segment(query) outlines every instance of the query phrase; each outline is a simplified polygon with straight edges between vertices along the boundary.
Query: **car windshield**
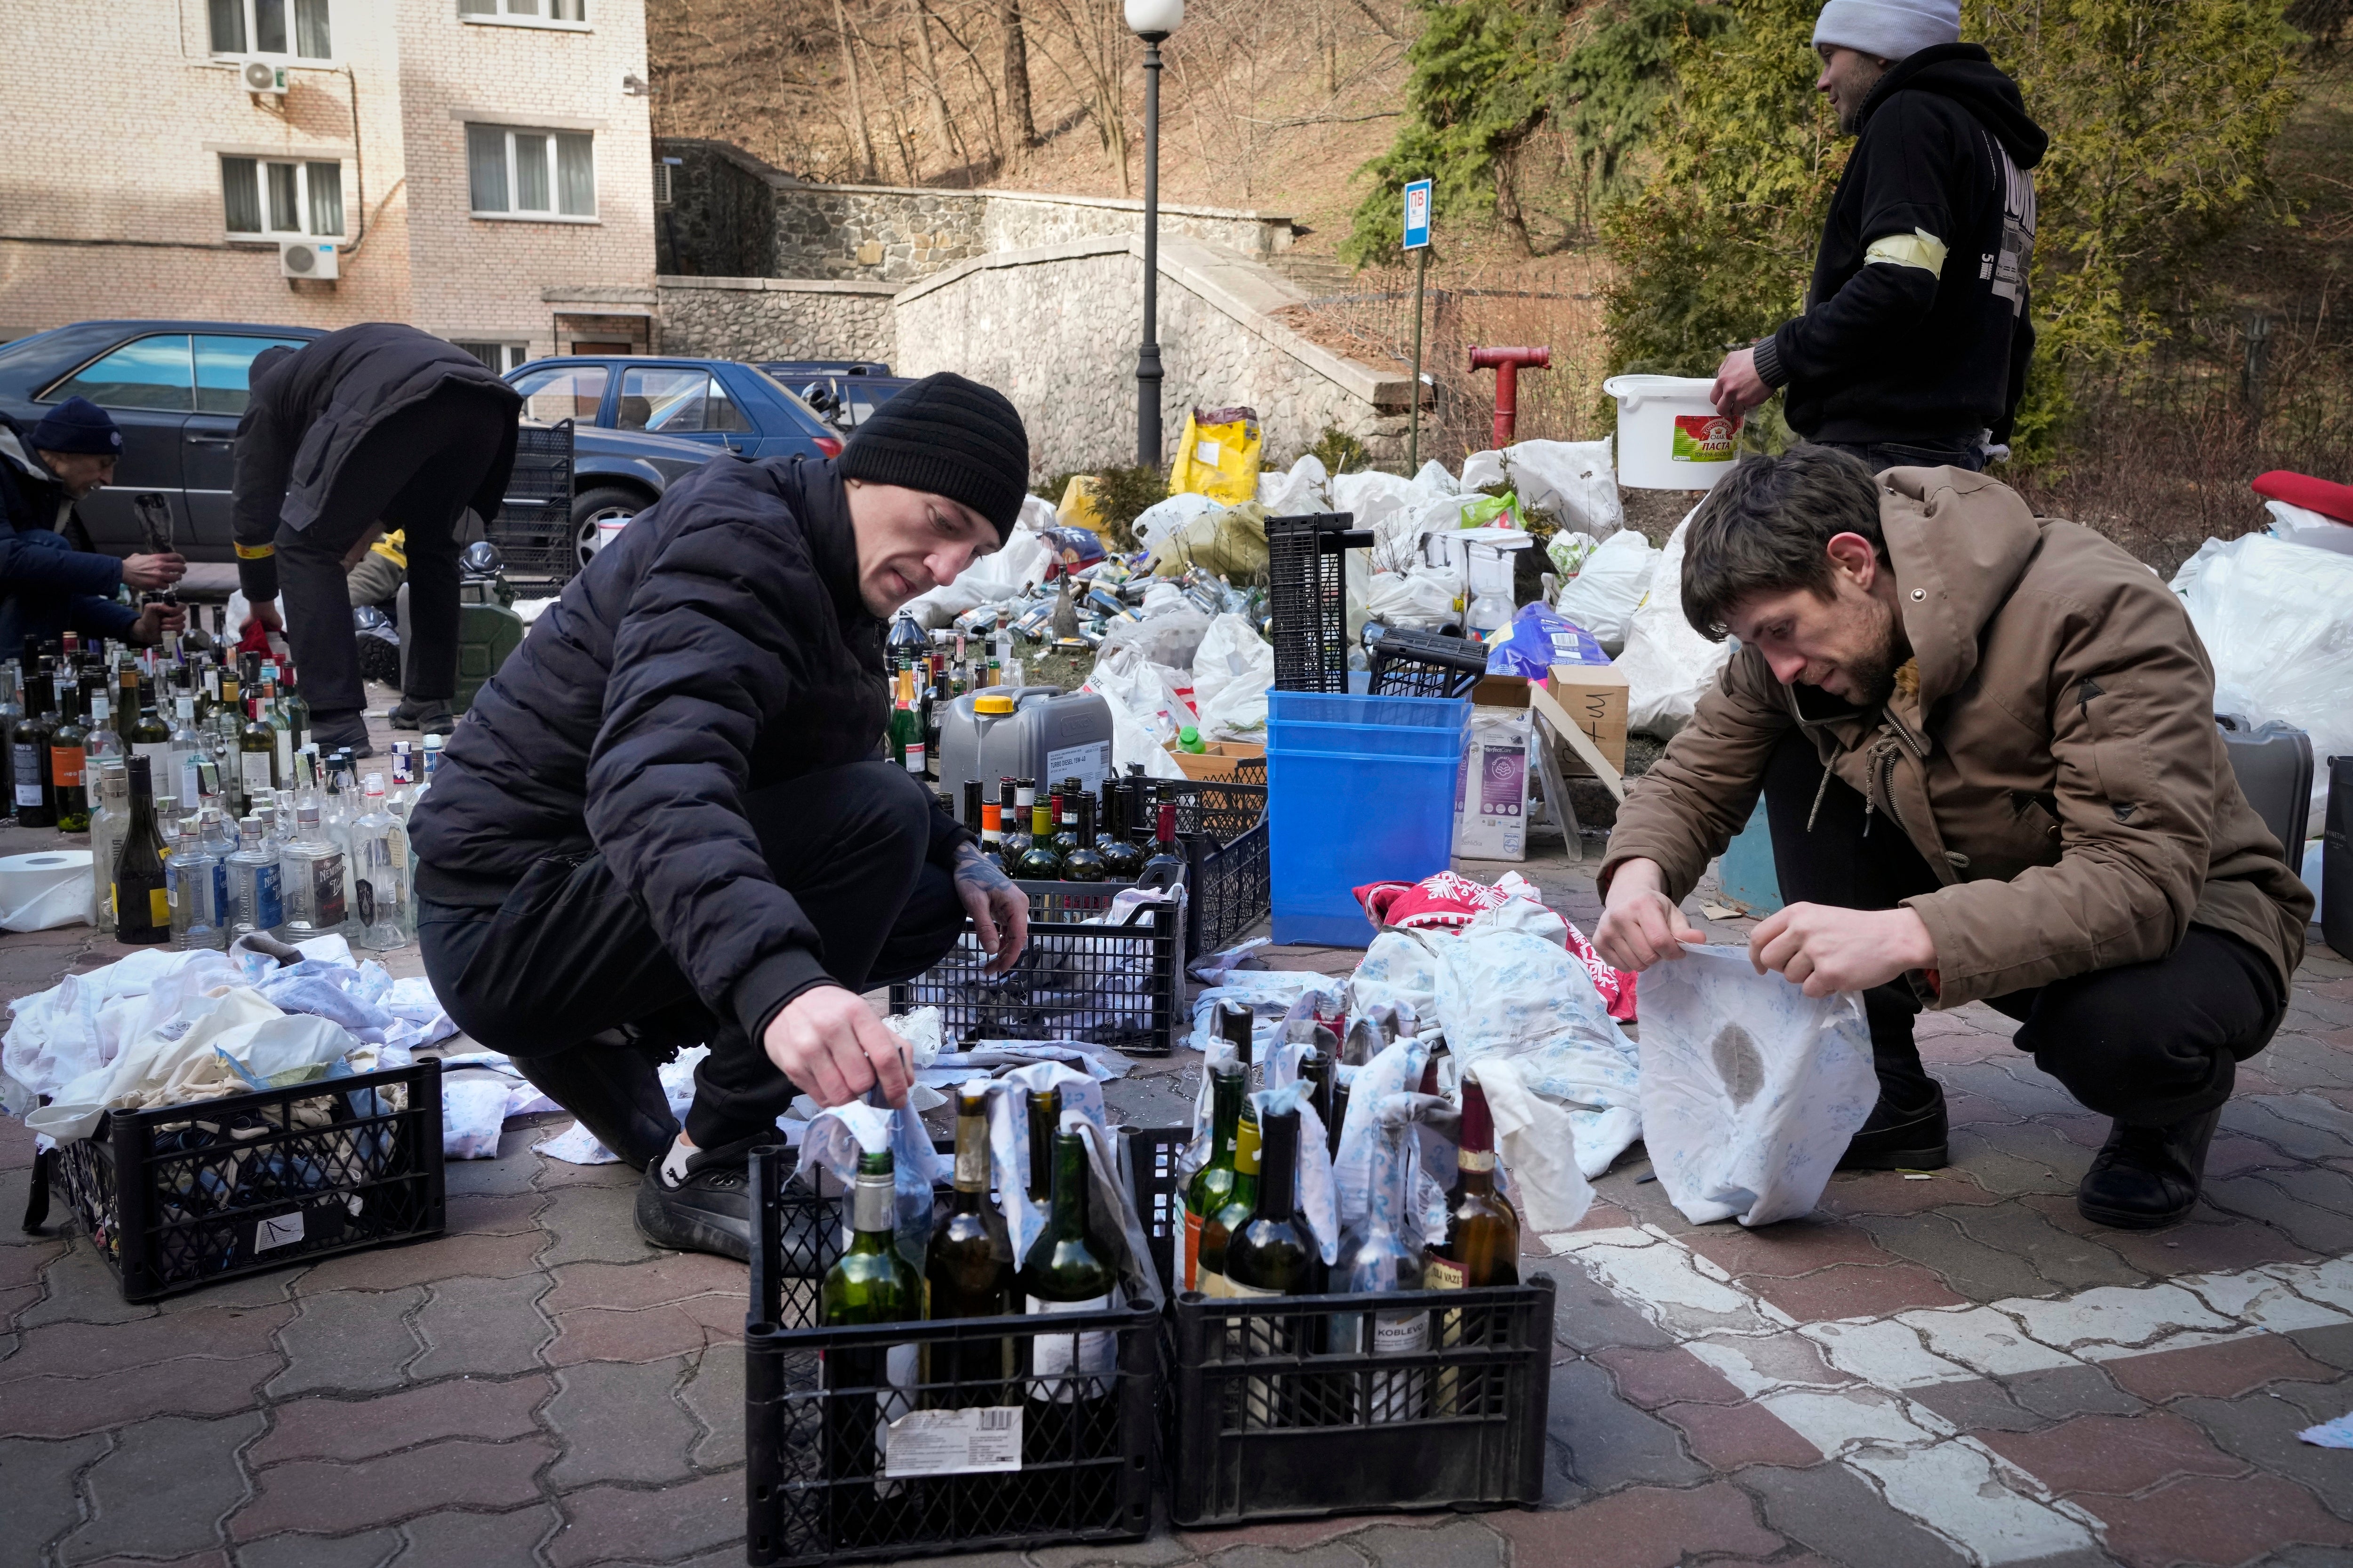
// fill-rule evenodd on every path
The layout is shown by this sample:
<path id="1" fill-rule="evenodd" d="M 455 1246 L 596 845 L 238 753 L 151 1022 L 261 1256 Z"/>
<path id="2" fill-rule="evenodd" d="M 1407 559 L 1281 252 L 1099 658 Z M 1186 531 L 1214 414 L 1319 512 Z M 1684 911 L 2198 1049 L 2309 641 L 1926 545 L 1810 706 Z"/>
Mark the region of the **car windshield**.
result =
<path id="1" fill-rule="evenodd" d="M 816 431 L 822 432 L 828 430 L 828 421 L 797 395 L 763 369 L 748 364 L 744 367 L 755 376 L 783 402 L 800 415 Z"/>

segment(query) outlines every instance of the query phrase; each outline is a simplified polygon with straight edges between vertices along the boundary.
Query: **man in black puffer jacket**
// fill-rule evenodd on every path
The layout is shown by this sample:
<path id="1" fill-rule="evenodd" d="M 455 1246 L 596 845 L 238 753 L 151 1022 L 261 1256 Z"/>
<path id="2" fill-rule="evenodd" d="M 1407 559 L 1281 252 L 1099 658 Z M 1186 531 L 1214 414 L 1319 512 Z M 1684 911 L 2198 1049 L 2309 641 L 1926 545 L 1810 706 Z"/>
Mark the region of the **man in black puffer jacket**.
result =
<path id="1" fill-rule="evenodd" d="M 2027 288 L 2036 220 L 2032 175 L 2049 140 L 2029 116 L 2018 87 L 1978 45 L 1960 43 L 1958 0 L 1827 0 L 1812 37 L 1824 66 L 1815 86 L 1832 100 L 1842 132 L 1858 137 L 1827 216 L 1804 314 L 1722 362 L 1713 392 L 1719 415 L 1740 416 L 1784 388 L 1788 425 L 1810 441 L 1852 453 L 1872 468 L 1956 466 L 1977 470 L 2005 451 L 2034 348 Z"/>
<path id="2" fill-rule="evenodd" d="M 900 1045 L 861 1001 L 862 989 L 927 970 L 951 949 L 968 913 L 1002 973 L 1026 942 L 1027 901 L 920 783 L 876 756 L 890 712 L 883 636 L 897 608 L 1000 546 L 1018 516 L 1029 467 L 1027 435 L 1012 405 L 993 390 L 945 373 L 913 385 L 863 424 L 838 459 L 717 460 L 674 487 L 570 584 L 470 706 L 412 824 L 422 954 L 438 994 L 459 1025 L 516 1065 L 622 1157 L 645 1167 L 637 1224 L 656 1244 L 745 1257 L 750 1240 L 746 1157 L 798 1091 L 832 1107 L 880 1086 L 897 1103 L 912 1081 Z M 708 1041 L 683 1132 L 670 1115 L 655 1068 L 672 1045 Z"/>

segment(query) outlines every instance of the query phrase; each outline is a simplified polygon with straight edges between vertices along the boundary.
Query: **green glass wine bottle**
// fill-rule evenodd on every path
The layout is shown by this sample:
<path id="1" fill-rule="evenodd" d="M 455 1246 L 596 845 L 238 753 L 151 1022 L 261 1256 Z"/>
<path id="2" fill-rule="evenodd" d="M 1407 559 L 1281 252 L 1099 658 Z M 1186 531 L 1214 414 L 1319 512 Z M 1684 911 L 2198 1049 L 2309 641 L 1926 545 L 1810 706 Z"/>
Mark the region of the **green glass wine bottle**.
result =
<path id="1" fill-rule="evenodd" d="M 926 1257 L 927 1317 L 934 1320 L 999 1316 L 1012 1312 L 1013 1257 L 1006 1223 L 988 1199 L 990 1163 L 987 1118 L 988 1081 L 983 1079 L 962 1085 L 958 1092 L 953 1194 L 934 1221 Z M 1003 1337 L 926 1343 L 923 1348 L 924 1404 L 943 1409 L 1006 1404 L 1008 1384 L 1014 1370 L 1011 1340 Z"/>
<path id="2" fill-rule="evenodd" d="M 923 1312 L 923 1280 L 896 1247 L 892 1157 L 885 1152 L 860 1154 L 850 1199 L 851 1238 L 847 1248 L 822 1279 L 819 1292 L 821 1321 L 826 1328 L 917 1321 Z M 872 1475 L 886 1445 L 887 1424 L 905 1408 L 901 1390 L 913 1381 L 913 1365 L 894 1365 L 911 1347 L 874 1347 L 826 1352 L 824 1366 L 828 1473 L 834 1478 Z"/>
<path id="3" fill-rule="evenodd" d="M 1029 1092 L 1026 1102 L 1029 1161 L 1025 1192 L 1033 1205 L 1045 1205 L 1050 1202 L 1053 1139 L 1060 1120 L 1061 1098 L 1058 1089 Z"/>
<path id="4" fill-rule="evenodd" d="M 1211 1072 L 1211 1123 L 1208 1158 L 1188 1184 L 1185 1197 L 1184 1233 L 1180 1289 L 1198 1290 L 1199 1253 L 1203 1229 L 1210 1218 L 1236 1198 L 1235 1185 L 1242 1180 L 1236 1164 L 1245 1076 L 1238 1065 L 1221 1060 L 1208 1069 Z"/>
<path id="5" fill-rule="evenodd" d="M 1024 1464 L 1103 1458 L 1114 1425 L 1111 1379 L 1117 1363 L 1117 1331 L 1107 1329 L 1030 1334 L 1024 1424 Z M 1113 1264 L 1098 1251 L 1089 1236 L 1090 1170 L 1085 1142 L 1080 1134 L 1064 1129 L 1055 1135 L 1051 1205 L 1043 1231 L 1028 1254 L 1017 1279 L 1024 1313 L 1038 1318 L 1111 1310 L 1115 1303 L 1117 1279 Z"/>

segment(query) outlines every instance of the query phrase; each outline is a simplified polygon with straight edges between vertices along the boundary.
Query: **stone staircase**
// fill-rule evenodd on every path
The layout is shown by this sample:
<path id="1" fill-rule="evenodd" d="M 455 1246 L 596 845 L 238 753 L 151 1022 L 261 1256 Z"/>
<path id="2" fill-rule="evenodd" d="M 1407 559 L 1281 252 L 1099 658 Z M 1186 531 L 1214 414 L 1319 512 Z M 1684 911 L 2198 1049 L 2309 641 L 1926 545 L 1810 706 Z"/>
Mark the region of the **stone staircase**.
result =
<path id="1" fill-rule="evenodd" d="M 1313 300 L 1347 292 L 1356 286 L 1354 268 L 1326 257 L 1301 256 L 1287 252 L 1279 252 L 1264 258 L 1265 264 L 1300 288 Z"/>

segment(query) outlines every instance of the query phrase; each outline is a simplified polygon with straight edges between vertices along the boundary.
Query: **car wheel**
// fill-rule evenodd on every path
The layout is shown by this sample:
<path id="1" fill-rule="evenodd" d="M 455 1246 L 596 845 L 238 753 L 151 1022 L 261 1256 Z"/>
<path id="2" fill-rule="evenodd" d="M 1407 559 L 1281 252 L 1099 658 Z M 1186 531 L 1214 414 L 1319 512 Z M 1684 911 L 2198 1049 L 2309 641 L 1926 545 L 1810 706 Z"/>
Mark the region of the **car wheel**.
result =
<path id="1" fill-rule="evenodd" d="M 578 567 L 585 568 L 596 552 L 598 524 L 633 516 L 651 504 L 650 499 L 635 489 L 618 486 L 601 486 L 576 493 L 571 511 L 575 527 L 575 554 Z"/>

